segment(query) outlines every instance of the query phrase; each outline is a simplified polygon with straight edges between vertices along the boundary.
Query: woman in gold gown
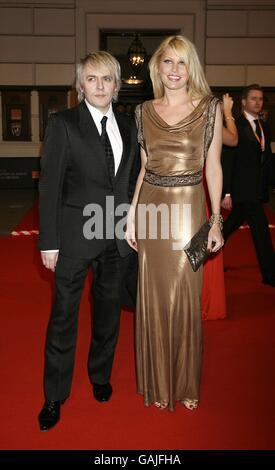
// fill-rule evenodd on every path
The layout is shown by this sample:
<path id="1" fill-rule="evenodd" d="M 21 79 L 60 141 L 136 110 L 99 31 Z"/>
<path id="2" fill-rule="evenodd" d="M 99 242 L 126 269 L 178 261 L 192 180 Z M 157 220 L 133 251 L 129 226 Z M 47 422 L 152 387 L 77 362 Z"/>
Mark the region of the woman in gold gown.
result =
<path id="1" fill-rule="evenodd" d="M 144 395 L 145 406 L 154 405 L 174 411 L 176 401 L 183 403 L 188 409 L 194 409 L 198 406 L 201 369 L 202 343 L 200 295 L 202 271 L 193 272 L 183 248 L 205 221 L 205 198 L 202 180 L 203 165 L 206 161 L 206 176 L 212 207 L 212 224 L 208 239 L 208 248 L 214 252 L 224 244 L 221 233 L 220 204 L 222 184 L 222 175 L 220 163 L 220 154 L 222 142 L 222 119 L 218 100 L 212 96 L 204 76 L 194 45 L 183 36 L 173 36 L 164 40 L 151 58 L 149 65 L 155 99 L 139 106 L 136 111 L 142 164 L 127 222 L 126 239 L 131 246 L 138 251 L 139 269 L 136 320 L 136 363 L 138 392 Z"/>

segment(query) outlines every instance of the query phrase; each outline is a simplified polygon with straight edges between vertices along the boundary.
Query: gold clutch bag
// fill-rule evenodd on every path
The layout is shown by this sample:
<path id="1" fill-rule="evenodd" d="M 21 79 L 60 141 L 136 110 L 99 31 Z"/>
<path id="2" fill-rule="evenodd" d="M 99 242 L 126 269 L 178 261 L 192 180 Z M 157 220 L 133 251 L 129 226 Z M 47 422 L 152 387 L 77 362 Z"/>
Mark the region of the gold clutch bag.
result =
<path id="1" fill-rule="evenodd" d="M 192 238 L 184 250 L 187 256 L 192 268 L 195 273 L 206 259 L 207 259 L 210 254 L 209 250 L 207 250 L 208 239 L 209 229 L 210 231 L 210 226 L 209 222 L 205 222 L 198 231 Z"/>

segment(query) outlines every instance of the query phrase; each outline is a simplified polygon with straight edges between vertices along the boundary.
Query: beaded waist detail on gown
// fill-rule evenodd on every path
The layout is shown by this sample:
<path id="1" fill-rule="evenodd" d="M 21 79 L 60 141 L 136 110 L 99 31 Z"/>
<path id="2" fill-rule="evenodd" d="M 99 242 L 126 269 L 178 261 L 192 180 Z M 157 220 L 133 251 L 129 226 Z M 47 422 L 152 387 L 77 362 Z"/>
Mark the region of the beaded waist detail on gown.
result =
<path id="1" fill-rule="evenodd" d="M 147 170 L 144 177 L 144 181 L 150 184 L 157 186 L 165 186 L 169 187 L 184 186 L 191 186 L 199 184 L 202 180 L 202 171 L 198 171 L 198 172 L 191 174 L 176 176 L 165 176 L 159 175 L 151 171 Z"/>

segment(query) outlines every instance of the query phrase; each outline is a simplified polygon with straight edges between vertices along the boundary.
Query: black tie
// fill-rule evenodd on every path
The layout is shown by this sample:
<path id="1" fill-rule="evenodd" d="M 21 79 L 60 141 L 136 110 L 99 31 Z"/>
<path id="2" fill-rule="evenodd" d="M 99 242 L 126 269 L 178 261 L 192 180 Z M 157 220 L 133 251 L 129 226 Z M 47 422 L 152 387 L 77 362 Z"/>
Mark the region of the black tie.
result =
<path id="1" fill-rule="evenodd" d="M 107 117 L 103 116 L 101 123 L 102 127 L 101 140 L 105 153 L 107 161 L 110 176 L 112 181 L 115 175 L 114 157 L 110 141 L 107 133 L 106 128 Z"/>
<path id="2" fill-rule="evenodd" d="M 254 120 L 256 127 L 256 133 L 259 138 L 260 143 L 262 139 L 261 127 L 260 129 L 260 127 L 259 120 L 257 119 Z"/>

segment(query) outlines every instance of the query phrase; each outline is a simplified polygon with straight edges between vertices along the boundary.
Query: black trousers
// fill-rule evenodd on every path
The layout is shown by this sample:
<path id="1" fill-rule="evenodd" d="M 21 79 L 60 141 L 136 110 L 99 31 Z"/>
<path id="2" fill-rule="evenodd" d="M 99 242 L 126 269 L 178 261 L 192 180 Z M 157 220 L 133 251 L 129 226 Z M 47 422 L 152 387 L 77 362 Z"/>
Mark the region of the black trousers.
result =
<path id="1" fill-rule="evenodd" d="M 93 280 L 91 290 L 93 305 L 92 335 L 88 363 L 88 372 L 91 383 L 106 384 L 110 378 L 119 329 L 121 301 L 121 291 L 123 286 L 127 264 L 127 258 L 121 258 L 117 249 L 115 241 L 111 240 L 107 244 L 105 250 L 93 259 L 73 259 L 59 254 L 55 272 L 55 294 L 53 306 L 48 328 L 46 343 L 44 381 L 45 395 L 48 400 L 63 400 L 69 396 L 71 387 L 73 373 L 78 323 L 78 316 L 79 306 L 86 276 L 89 268 L 92 267 L 93 273 Z"/>
<path id="2" fill-rule="evenodd" d="M 267 218 L 262 205 L 260 202 L 254 202 L 238 203 L 234 202 L 232 211 L 224 223 L 223 228 L 223 233 L 225 242 L 231 234 L 233 232 L 246 220 L 250 228 L 255 248 L 258 261 L 262 275 L 264 279 L 275 279 L 275 257 Z"/>

